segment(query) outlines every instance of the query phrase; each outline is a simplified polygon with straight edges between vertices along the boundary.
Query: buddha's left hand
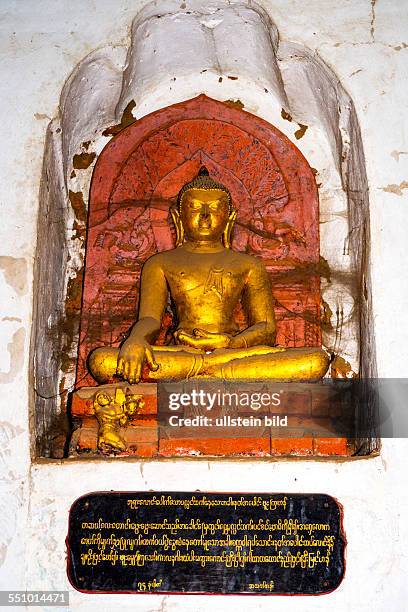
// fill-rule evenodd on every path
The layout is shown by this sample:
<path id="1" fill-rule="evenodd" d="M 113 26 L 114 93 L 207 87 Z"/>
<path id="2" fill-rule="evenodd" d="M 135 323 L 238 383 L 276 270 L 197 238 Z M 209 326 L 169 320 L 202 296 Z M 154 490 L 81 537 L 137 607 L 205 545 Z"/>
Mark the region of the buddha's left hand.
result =
<path id="1" fill-rule="evenodd" d="M 199 328 L 193 329 L 193 334 L 190 334 L 181 330 L 175 331 L 175 336 L 177 343 L 182 344 L 206 351 L 229 347 L 231 340 L 231 336 L 223 333 L 210 332 Z"/>

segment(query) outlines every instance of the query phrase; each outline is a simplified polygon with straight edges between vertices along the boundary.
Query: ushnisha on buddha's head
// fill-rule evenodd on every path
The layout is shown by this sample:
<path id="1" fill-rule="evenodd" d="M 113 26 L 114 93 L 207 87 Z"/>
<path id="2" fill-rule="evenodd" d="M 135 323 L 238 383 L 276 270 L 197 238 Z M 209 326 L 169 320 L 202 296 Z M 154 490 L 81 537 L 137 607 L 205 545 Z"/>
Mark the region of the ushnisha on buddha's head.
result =
<path id="1" fill-rule="evenodd" d="M 190 182 L 183 186 L 178 195 L 177 207 L 171 211 L 177 232 L 177 247 L 186 242 L 222 242 L 228 249 L 232 227 L 236 217 L 236 212 L 233 207 L 229 190 L 222 184 L 210 177 L 207 168 L 202 167 L 196 177 Z"/>

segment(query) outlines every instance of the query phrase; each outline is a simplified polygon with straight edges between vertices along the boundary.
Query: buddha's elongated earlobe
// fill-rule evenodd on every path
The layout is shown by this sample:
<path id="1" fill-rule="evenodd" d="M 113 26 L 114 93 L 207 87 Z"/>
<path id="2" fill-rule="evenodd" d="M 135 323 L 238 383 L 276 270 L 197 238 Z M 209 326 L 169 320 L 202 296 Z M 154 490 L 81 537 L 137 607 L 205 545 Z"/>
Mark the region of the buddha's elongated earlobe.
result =
<path id="1" fill-rule="evenodd" d="M 226 227 L 223 233 L 222 239 L 224 247 L 228 249 L 231 248 L 231 239 L 233 227 L 237 216 L 237 212 L 234 208 L 230 213 Z"/>
<path id="2" fill-rule="evenodd" d="M 184 234 L 184 230 L 182 222 L 180 216 L 178 209 L 174 207 L 169 210 L 170 211 L 175 228 L 176 232 L 176 247 L 181 246 L 184 242 L 185 241 Z"/>

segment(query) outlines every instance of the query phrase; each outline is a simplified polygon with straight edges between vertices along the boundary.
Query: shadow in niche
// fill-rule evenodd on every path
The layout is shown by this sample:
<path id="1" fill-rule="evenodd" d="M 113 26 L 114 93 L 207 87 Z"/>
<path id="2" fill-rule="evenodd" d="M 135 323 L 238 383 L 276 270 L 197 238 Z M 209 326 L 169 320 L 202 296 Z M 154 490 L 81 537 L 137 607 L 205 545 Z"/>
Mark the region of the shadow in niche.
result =
<path id="1" fill-rule="evenodd" d="M 40 198 L 37 256 L 35 265 L 34 320 L 32 338 L 32 378 L 33 382 L 35 453 L 37 457 L 60 457 L 67 452 L 67 416 L 70 411 L 69 390 L 74 389 L 83 302 L 83 269 L 72 270 L 72 217 L 80 251 L 84 253 L 86 228 L 80 221 L 68 198 L 67 179 L 70 169 L 64 146 L 69 140 L 69 133 L 62 133 L 58 120 L 53 120 L 47 130 Z M 306 98 L 310 95 L 321 112 L 319 119 L 333 147 L 347 198 L 349 231 L 347 248 L 352 257 L 352 268 L 346 276 L 354 301 L 354 319 L 360 347 L 359 360 L 359 376 L 364 377 L 375 377 L 376 373 L 369 264 L 369 242 L 368 189 L 360 130 L 353 103 L 335 76 L 319 57 L 300 46 L 281 43 L 279 47 L 279 68 L 283 69 L 280 82 L 292 117 L 297 115 L 295 92 L 291 90 L 294 80 L 285 77 L 293 65 L 297 76 L 297 87 L 302 86 Z M 317 295 L 319 291 L 319 279 L 322 274 L 321 262 L 315 252 L 310 262 L 304 262 L 303 278 L 298 269 L 274 270 L 280 280 L 307 283 L 309 292 Z M 244 247 L 256 252 L 260 242 L 276 238 L 273 233 L 254 225 L 251 216 L 236 225 L 242 242 L 244 233 L 252 234 L 251 241 L 247 240 Z M 62 100 L 63 125 L 70 125 L 63 117 L 68 112 L 70 97 L 76 95 L 88 66 L 86 58 L 65 85 Z M 366 455 L 378 451 L 378 441 L 373 429 L 373 437 L 356 440 L 355 455 Z M 315 301 L 312 317 L 307 307 L 302 320 L 314 324 L 314 343 L 320 332 L 320 315 Z M 261 17 L 266 28 L 274 27 L 268 16 L 258 7 L 252 7 Z M 329 261 L 323 267 L 333 278 L 341 279 L 343 273 L 331 268 Z M 289 316 L 293 308 L 278 297 L 278 307 Z M 170 202 L 175 193 L 169 193 L 168 185 L 163 185 L 164 201 Z M 158 226 L 162 223 L 167 212 L 159 209 L 157 215 Z M 164 236 L 161 248 L 171 248 L 171 238 Z M 99 128 L 99 135 L 110 124 L 116 123 L 112 118 Z M 76 381 L 87 380 L 85 368 Z M 372 407 L 372 422 L 375 430 L 375 402 Z M 112 216 L 125 209 L 119 204 Z M 237 180 L 236 187 L 238 199 L 242 197 Z M 127 97 L 124 90 L 119 92 L 121 101 Z M 154 242 L 160 241 L 160 236 L 153 231 Z M 317 285 L 311 287 L 310 280 L 317 277 Z M 116 336 L 125 333 L 124 327 Z M 308 345 L 303 334 L 303 344 Z M 234 113 L 245 112 L 231 109 Z"/>

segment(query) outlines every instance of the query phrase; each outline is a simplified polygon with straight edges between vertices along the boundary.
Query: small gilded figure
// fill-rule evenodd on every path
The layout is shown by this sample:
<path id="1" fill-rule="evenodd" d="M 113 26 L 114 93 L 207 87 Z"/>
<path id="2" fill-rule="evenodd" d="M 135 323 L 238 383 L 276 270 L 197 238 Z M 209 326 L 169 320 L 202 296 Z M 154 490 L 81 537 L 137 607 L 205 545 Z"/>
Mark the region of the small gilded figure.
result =
<path id="1" fill-rule="evenodd" d="M 127 446 L 121 434 L 120 429 L 128 424 L 129 419 L 134 416 L 143 404 L 142 396 L 129 393 L 127 391 L 126 395 L 120 387 L 115 390 L 115 396 L 111 397 L 108 392 L 104 391 L 97 392 L 93 401 L 93 408 L 99 424 L 98 437 L 98 448 L 102 453 L 107 454 L 114 452 L 123 452 L 127 450 Z"/>

